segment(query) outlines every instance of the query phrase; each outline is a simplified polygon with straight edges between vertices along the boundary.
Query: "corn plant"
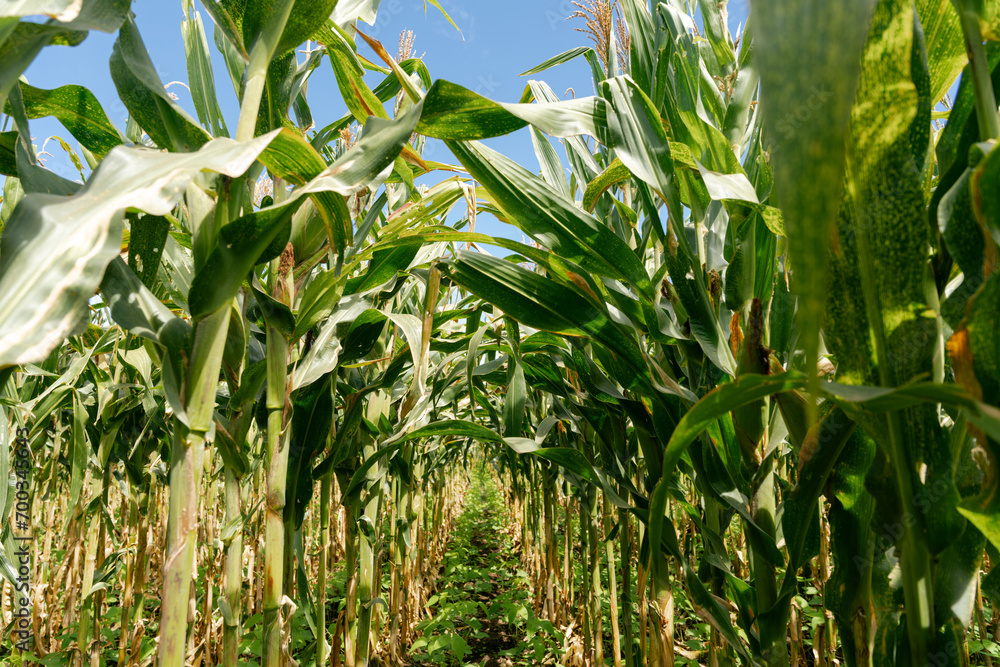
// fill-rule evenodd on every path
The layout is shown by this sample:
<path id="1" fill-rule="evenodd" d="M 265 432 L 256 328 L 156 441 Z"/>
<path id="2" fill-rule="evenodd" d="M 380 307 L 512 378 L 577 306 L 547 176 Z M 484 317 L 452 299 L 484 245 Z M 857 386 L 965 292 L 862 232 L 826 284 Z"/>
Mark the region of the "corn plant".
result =
<path id="1" fill-rule="evenodd" d="M 187 664 L 397 664 L 447 640 L 457 657 L 471 646 L 455 624 L 421 621 L 451 597 L 437 568 L 462 551 L 461 501 L 472 469 L 476 493 L 499 486 L 523 576 L 504 578 L 526 598 L 524 655 L 582 665 L 804 664 L 807 651 L 826 664 L 963 664 L 985 652 L 998 596 L 997 472 L 996 245 L 997 11 L 992 2 L 878 0 L 753 2 L 748 24 L 732 35 L 724 2 L 597 0 L 576 5 L 592 43 L 552 57 L 526 76 L 584 57 L 595 94 L 566 101 L 532 78 L 518 103 L 489 100 L 456 83 L 433 79 L 405 35 L 395 58 L 357 23 L 374 21 L 379 2 L 204 2 L 215 29 L 212 49 L 200 14 L 184 0 L 182 34 L 195 117 L 165 92 L 126 3 L 116 0 L 48 1 L 0 8 L 0 97 L 11 130 L 0 135 L 0 171 L 6 175 L 0 221 L 0 477 L 19 487 L 6 448 L 22 437 L 35 458 L 33 520 L 47 532 L 29 570 L 45 593 L 0 609 L 6 623 L 31 612 L 37 654 L 56 653 L 74 664 Z M 123 132 L 80 85 L 42 91 L 18 78 L 42 48 L 73 47 L 89 29 L 117 34 L 109 69 L 129 119 Z M 82 185 L 45 170 L 31 141 L 30 120 L 54 115 L 80 145 L 65 148 L 80 170 Z M 349 114 L 317 128 L 307 83 L 327 58 Z M 521 166 L 479 141 L 520 130 L 530 133 L 538 165 Z M 221 57 L 241 105 L 238 118 L 224 118 L 211 62 Z M 532 238 L 531 245 L 475 232 L 476 215 L 490 213 Z M 13 527 L 4 516 L 0 575 L 18 591 Z M 458 166 L 424 160 L 426 138 L 443 139 Z M 485 243 L 513 253 L 504 259 L 476 250 Z M 414 179 L 447 170 L 431 187 Z"/>

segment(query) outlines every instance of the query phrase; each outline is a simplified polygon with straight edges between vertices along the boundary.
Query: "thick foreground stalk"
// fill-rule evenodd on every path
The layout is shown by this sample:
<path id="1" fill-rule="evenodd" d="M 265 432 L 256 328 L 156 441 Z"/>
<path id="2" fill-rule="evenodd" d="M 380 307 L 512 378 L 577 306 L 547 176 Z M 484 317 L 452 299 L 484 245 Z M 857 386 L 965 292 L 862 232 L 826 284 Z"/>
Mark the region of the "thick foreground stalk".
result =
<path id="1" fill-rule="evenodd" d="M 758 609 L 772 609 L 777 599 L 776 572 L 775 565 L 756 549 L 749 549 L 755 585 Z M 773 459 L 764 464 L 769 467 L 754 497 L 753 520 L 768 536 L 774 536 L 776 531 L 775 514 L 775 501 Z M 773 628 L 767 633 L 762 627 L 761 632 L 762 647 L 767 664 L 772 667 L 783 667 L 788 664 L 788 657 L 785 628 Z M 765 645 L 765 637 L 768 633 L 773 635 L 768 637 L 769 643 Z"/>
<path id="2" fill-rule="evenodd" d="M 363 531 L 360 541 L 360 572 L 358 588 L 358 601 L 360 605 L 357 626 L 357 643 L 355 647 L 355 667 L 368 667 L 370 659 L 369 652 L 371 624 L 373 608 L 372 602 L 376 585 L 376 560 L 375 543 L 377 539 L 373 528 L 378 520 L 382 490 L 380 484 L 374 483 L 362 520 L 370 519 L 371 532 Z M 379 465 L 375 465 L 369 472 L 369 480 L 374 482 L 377 478 Z M 377 450 L 373 444 L 365 447 L 365 458 L 373 456 Z"/>
<path id="3" fill-rule="evenodd" d="M 553 518 L 555 501 L 555 483 L 548 469 L 543 469 L 544 534 L 545 538 L 545 618 L 553 622 L 557 622 L 557 612 L 555 604 L 555 580 L 558 575 L 558 568 Z"/>
<path id="4" fill-rule="evenodd" d="M 241 612 L 242 560 L 243 545 L 242 528 L 235 531 L 231 541 L 226 546 L 226 559 L 225 570 L 226 574 L 224 598 L 229 608 L 229 618 L 224 618 L 223 631 L 223 667 L 236 667 L 238 656 L 238 643 L 241 632 Z M 226 521 L 227 525 L 241 515 L 241 505 L 239 481 L 232 469 L 225 467 L 225 489 Z"/>
<path id="5" fill-rule="evenodd" d="M 625 664 L 629 667 L 633 666 L 633 649 L 634 633 L 632 621 L 631 563 L 632 545 L 632 532 L 630 516 L 625 509 L 619 509 L 619 520 L 621 528 L 619 532 L 622 567 L 621 616 L 624 627 L 624 656 Z"/>
<path id="6" fill-rule="evenodd" d="M 622 663 L 621 656 L 621 642 L 618 611 L 617 571 L 615 557 L 614 540 L 606 540 L 605 547 L 609 587 L 609 606 L 612 635 L 613 663 L 615 667 L 621 667 Z M 613 522 L 609 501 L 607 495 L 602 494 L 603 498 L 604 520 L 604 529 L 609 531 Z"/>
<path id="7" fill-rule="evenodd" d="M 588 554 L 589 576 L 591 580 L 589 591 L 589 600 L 591 612 L 591 624 L 590 629 L 593 636 L 593 653 L 595 665 L 604 665 L 603 636 L 603 619 L 601 599 L 603 595 L 600 572 L 601 555 L 600 551 L 601 539 L 599 535 L 599 521 L 598 496 L 596 487 L 590 486 L 587 491 L 588 495 Z"/>
<path id="8" fill-rule="evenodd" d="M 332 471 L 326 473 L 321 479 L 320 504 L 320 547 L 317 589 L 315 596 L 316 601 L 317 629 L 319 633 L 316 664 L 321 666 L 325 664 L 329 653 L 329 646 L 326 640 L 327 633 L 326 626 L 326 606 L 327 564 L 329 557 L 329 546 L 330 508 L 332 484 Z"/>
<path id="9" fill-rule="evenodd" d="M 184 665 L 188 611 L 188 603 L 197 536 L 197 514 L 205 439 L 213 418 L 215 397 L 232 305 L 227 303 L 196 324 L 194 346 L 185 385 L 188 430 L 177 419 L 173 433 L 169 496 L 169 515 L 167 535 L 167 553 L 164 561 L 159 654 L 159 666 L 164 667 L 180 667 Z"/>
<path id="10" fill-rule="evenodd" d="M 657 616 L 655 625 L 657 637 L 650 641 L 657 653 L 659 667 L 673 667 L 675 659 L 673 641 L 673 628 L 674 606 L 673 591 L 670 580 L 668 559 L 664 556 L 654 557 L 652 568 L 652 578 Z"/>
<path id="11" fill-rule="evenodd" d="M 344 514 L 344 541 L 345 553 L 344 570 L 346 575 L 345 588 L 345 605 L 343 626 L 344 630 L 344 664 L 348 667 L 354 667 L 355 661 L 355 649 L 357 637 L 356 605 L 357 597 L 357 571 L 359 534 L 357 516 L 358 499 L 355 495 L 351 497 L 344 497 L 341 501 L 345 509 Z M 349 484 L 349 476 L 343 472 L 337 472 L 339 489 L 343 492 Z"/>
<path id="12" fill-rule="evenodd" d="M 267 372 L 268 382 L 266 396 L 268 415 L 267 442 L 267 498 L 265 540 L 265 560 L 263 614 L 263 666 L 275 667 L 279 666 L 281 643 L 280 604 L 283 590 L 285 532 L 283 517 L 289 452 L 288 439 L 289 433 L 285 431 L 286 372 L 288 356 L 288 342 L 280 332 L 269 326 L 267 333 Z"/>

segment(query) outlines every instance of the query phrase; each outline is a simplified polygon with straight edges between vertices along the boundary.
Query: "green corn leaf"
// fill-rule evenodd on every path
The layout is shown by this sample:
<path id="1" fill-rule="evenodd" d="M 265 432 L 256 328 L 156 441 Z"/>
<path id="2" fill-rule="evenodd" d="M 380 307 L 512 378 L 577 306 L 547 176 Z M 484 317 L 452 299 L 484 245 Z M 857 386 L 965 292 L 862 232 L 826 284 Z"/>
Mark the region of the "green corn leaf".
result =
<path id="1" fill-rule="evenodd" d="M 337 4 L 337 0 L 246 0 L 242 21 L 242 32 L 243 42 L 249 51 L 260 37 L 268 30 L 273 28 L 275 16 L 279 15 L 287 5 L 291 3 L 291 9 L 279 39 L 273 51 L 272 58 L 281 57 L 315 35 L 326 23 Z"/>
<path id="2" fill-rule="evenodd" d="M 724 174 L 710 171 L 696 162 L 699 174 L 703 181 L 708 194 L 712 200 L 721 201 L 729 200 L 747 202 L 753 204 L 760 204 L 756 191 L 744 173 Z"/>
<path id="3" fill-rule="evenodd" d="M 942 307 L 942 316 L 954 329 L 958 329 L 967 312 L 968 301 L 983 284 L 986 255 L 985 231 L 974 211 L 973 196 L 983 196 L 982 189 L 973 187 L 975 172 L 968 168 L 940 199 L 937 208 L 937 227 L 951 257 L 962 271 L 964 281 L 947 298 Z"/>
<path id="4" fill-rule="evenodd" d="M 459 33 L 461 36 L 461 30 L 452 18 L 439 2 L 438 0 L 424 0 L 424 10 L 426 16 L 427 6 L 428 2 L 440 11 L 444 17 Z"/>
<path id="5" fill-rule="evenodd" d="M 242 59 L 244 67 L 249 58 L 248 53 L 242 38 L 243 2 L 228 2 L 217 0 L 202 0 L 202 5 L 212 18 L 216 26 L 216 41 L 218 45 L 221 37 L 225 39 L 224 44 Z M 220 45 L 220 51 L 228 50 Z M 231 13 L 230 9 L 237 10 Z"/>
<path id="6" fill-rule="evenodd" d="M 10 33 L 0 45 L 0 102 L 5 103 L 8 94 L 23 73 L 42 49 L 49 43 L 74 46 L 82 42 L 86 36 L 85 32 L 68 30 L 57 24 L 40 24 L 22 21 L 16 23 Z M 6 19 L 9 29 L 10 19 Z"/>
<path id="7" fill-rule="evenodd" d="M 250 469 L 250 462 L 242 443 L 237 443 L 224 428 L 216 427 L 216 445 L 225 467 L 233 472 L 236 477 L 241 479 Z M 221 532 L 223 536 L 229 535 L 231 540 L 236 531 L 242 529 L 242 519 L 238 516 L 230 525 L 223 528 Z M 221 538 L 226 542 L 225 536 Z"/>
<path id="8" fill-rule="evenodd" d="M 736 363 L 715 311 L 713 300 L 709 293 L 701 272 L 692 267 L 690 260 L 683 252 L 676 255 L 665 254 L 664 259 L 679 303 L 675 303 L 674 307 L 682 306 L 689 322 L 691 332 L 705 354 L 717 367 L 731 376 L 736 376 Z M 687 277 L 693 273 L 694 278 Z"/>
<path id="9" fill-rule="evenodd" d="M 998 331 L 1000 312 L 1000 274 L 994 272 L 986 280 L 975 296 L 970 306 L 964 324 L 967 332 L 974 373 L 982 392 L 982 400 L 989 405 L 1000 405 L 1000 337 Z"/>
<path id="10" fill-rule="evenodd" d="M 256 400 L 266 378 L 266 359 L 262 359 L 254 363 L 247 365 L 243 370 L 240 377 L 240 383 L 237 391 L 232 394 L 229 404 L 231 408 L 241 408 Z"/>
<path id="11" fill-rule="evenodd" d="M 108 34 L 117 31 L 131 8 L 129 0 L 11 0 L 0 7 L 0 17 L 22 17 L 40 14 L 46 15 L 63 27 L 74 30 L 97 30 Z"/>
<path id="12" fill-rule="evenodd" d="M 321 174 L 328 167 L 321 155 L 296 131 L 283 128 L 260 157 L 261 161 L 271 173 L 295 185 L 302 185 Z M 352 226 L 351 217 L 343 195 L 333 192 L 317 192 L 311 196 L 324 222 L 331 244 L 338 252 L 342 252 L 352 242 Z"/>
<path id="13" fill-rule="evenodd" d="M 262 134 L 274 129 L 283 127 L 298 131 L 289 115 L 293 102 L 296 66 L 296 60 L 293 53 L 288 53 L 269 62 L 266 72 L 263 98 L 259 107 L 255 130 L 255 134 Z M 304 111 L 308 112 L 307 104 Z"/>
<path id="14" fill-rule="evenodd" d="M 445 271 L 455 282 L 497 306 L 506 314 L 526 325 L 549 332 L 578 337 L 591 337 L 615 353 L 634 375 L 623 383 L 628 387 L 636 385 L 648 372 L 642 353 L 634 339 L 597 309 L 591 302 L 565 286 L 506 261 L 471 253 L 459 253 L 458 257 L 445 265 Z"/>
<path id="15" fill-rule="evenodd" d="M 364 70 L 358 57 L 346 40 L 338 33 L 333 33 L 333 39 L 326 44 L 327 50 L 340 92 L 341 96 L 350 112 L 358 122 L 364 123 L 369 115 L 388 120 L 388 115 L 383 106 L 383 102 L 375 95 L 363 80 Z"/>
<path id="16" fill-rule="evenodd" d="M 601 136 L 602 142 L 615 149 L 617 158 L 637 177 L 651 186 L 669 204 L 677 198 L 674 180 L 674 167 L 670 148 L 662 122 L 652 102 L 636 83 L 624 76 L 602 82 L 601 94 L 608 106 L 606 131 Z"/>
<path id="17" fill-rule="evenodd" d="M 779 628 L 787 624 L 791 598 L 796 593 L 798 582 L 798 569 L 803 565 L 806 537 L 809 532 L 809 525 L 817 520 L 817 502 L 826 485 L 827 481 L 854 431 L 855 425 L 842 411 L 835 409 L 823 417 L 819 423 L 811 428 L 806 436 L 800 456 L 798 481 L 793 491 L 784 502 L 782 514 L 782 526 L 788 548 L 789 564 L 775 606 L 765 612 L 772 627 Z"/>
<path id="18" fill-rule="evenodd" d="M 960 537 L 941 554 L 942 562 L 947 563 L 947 567 L 939 570 L 934 585 L 935 617 L 936 622 L 946 624 L 953 619 L 961 632 L 971 623 L 976 606 L 977 591 L 986 543 L 983 533 L 973 526 L 966 526 Z"/>
<path id="19" fill-rule="evenodd" d="M 525 416 L 525 409 L 527 398 L 527 387 L 525 379 L 524 366 L 519 356 L 515 354 L 508 362 L 512 368 L 504 397 L 503 408 L 503 432 L 506 437 L 521 437 Z"/>
<path id="20" fill-rule="evenodd" d="M 311 384 L 306 388 L 296 392 L 292 399 L 293 404 L 292 433 L 286 479 L 286 503 L 284 511 L 284 520 L 291 523 L 296 530 L 300 528 L 315 485 L 312 462 L 325 449 L 333 422 L 334 406 L 330 375 L 325 380 Z"/>
<path id="21" fill-rule="evenodd" d="M 992 272 L 996 267 L 996 238 L 1000 233 L 1000 197 L 995 191 L 995 185 L 1000 182 L 1000 150 L 996 150 L 996 142 L 985 142 L 974 145 L 970 151 L 970 160 L 977 160 L 970 181 L 970 193 L 973 204 L 973 210 L 984 234 L 993 236 L 993 241 L 987 250 L 993 255 L 987 265 L 983 267 L 983 271 Z"/>
<path id="22" fill-rule="evenodd" d="M 189 11 L 182 22 L 181 27 L 185 50 L 189 84 L 194 105 L 199 119 L 204 126 L 209 128 L 213 136 L 230 136 L 224 118 L 219 107 L 207 38 L 200 14 L 196 11 Z"/>
<path id="23" fill-rule="evenodd" d="M 348 280 L 345 290 L 347 294 L 363 293 L 384 285 L 394 278 L 401 271 L 405 271 L 412 263 L 420 249 L 419 245 L 411 243 L 407 245 L 397 246 L 391 248 L 375 250 L 364 274 Z"/>
<path id="24" fill-rule="evenodd" d="M 134 22 L 131 18 L 123 23 L 111 57 L 111 74 L 120 97 L 130 114 L 158 146 L 180 152 L 192 151 L 200 147 L 210 140 L 211 136 L 175 102 L 171 99 L 158 75 Z"/>
<path id="25" fill-rule="evenodd" d="M 372 455 L 365 459 L 364 463 L 356 469 L 342 493 L 344 498 L 352 497 L 355 493 L 359 492 L 367 480 L 368 471 L 379 463 L 382 459 L 393 456 L 399 452 L 403 443 L 398 442 L 391 445 L 387 445 L 380 448 Z"/>
<path id="26" fill-rule="evenodd" d="M 588 211 L 592 211 L 603 193 L 615 185 L 631 178 L 632 173 L 617 156 L 614 161 L 598 176 L 588 183 L 583 198 L 583 208 Z"/>
<path id="27" fill-rule="evenodd" d="M 690 444 L 713 422 L 734 409 L 780 392 L 803 389 L 806 383 L 801 375 L 793 372 L 787 372 L 771 376 L 747 374 L 739 377 L 732 382 L 720 386 L 710 392 L 686 413 L 677 425 L 665 447 L 661 475 L 661 479 L 669 479 L 677 463 Z"/>
<path id="28" fill-rule="evenodd" d="M 296 337 L 303 335 L 319 322 L 327 317 L 336 306 L 343 294 L 347 276 L 342 274 L 338 275 L 334 269 L 329 269 L 318 274 L 308 283 L 303 291 L 299 304 L 296 323 Z"/>
<path id="29" fill-rule="evenodd" d="M 975 102 L 975 90 L 970 67 L 966 65 L 948 117 L 948 122 L 935 143 L 935 150 L 939 169 L 942 174 L 939 189 L 947 190 L 955 180 L 968 166 L 969 149 L 980 140 L 978 117 Z M 1000 44 L 991 42 L 986 44 L 987 65 L 990 69 L 992 82 L 995 93 L 1000 87 Z"/>
<path id="30" fill-rule="evenodd" d="M 736 55 L 733 48 L 733 44 L 727 39 L 728 27 L 724 25 L 724 20 L 719 5 L 709 0 L 699 0 L 698 4 L 701 10 L 705 28 L 706 35 L 717 63 L 723 72 L 728 72 L 728 68 L 736 64 Z"/>
<path id="31" fill-rule="evenodd" d="M 85 38 L 87 30 L 95 30 L 110 33 L 117 31 L 130 10 L 131 0 L 82 0 L 66 3 L 61 0 L 49 0 L 39 3 L 28 0 L 17 0 L 0 6 L 0 107 L 13 85 L 45 46 L 51 44 L 76 46 Z M 31 21 L 18 21 L 17 19 L 36 14 L 46 14 L 52 19 L 44 24 Z"/>
<path id="32" fill-rule="evenodd" d="M 656 73 L 659 51 L 657 43 L 658 39 L 647 3 L 636 0 L 622 0 L 621 5 L 630 36 L 630 52 L 631 74 L 639 88 L 648 95 L 652 95 L 653 83 L 656 79 Z M 595 78 L 595 84 L 599 83 Z"/>
<path id="33" fill-rule="evenodd" d="M 749 546 L 754 552 L 763 556 L 768 562 L 778 566 L 784 565 L 784 559 L 775 542 L 773 535 L 769 535 L 763 528 L 754 521 L 749 509 L 750 504 L 746 495 L 737 488 L 736 484 L 715 448 L 709 446 L 701 448 L 704 469 L 709 487 L 709 491 L 720 504 L 729 506 L 741 519 L 741 523 Z M 692 452 L 692 459 L 697 455 Z"/>
<path id="34" fill-rule="evenodd" d="M 0 133 L 0 174 L 17 178 L 16 146 L 19 141 L 19 135 L 17 131 L 6 132 Z M 6 219 L 8 215 L 1 216 Z"/>
<path id="35" fill-rule="evenodd" d="M 449 147 L 473 176 L 491 195 L 508 220 L 562 258 L 598 272 L 625 280 L 641 295 L 651 297 L 651 284 L 646 270 L 632 249 L 610 229 L 579 209 L 572 201 L 561 196 L 543 181 L 507 158 L 478 143 L 449 143 Z"/>
<path id="36" fill-rule="evenodd" d="M 825 596 L 825 606 L 831 610 L 841 627 L 851 630 L 842 634 L 845 656 L 849 664 L 866 665 L 871 655 L 869 643 L 875 639 L 871 635 L 874 607 L 872 579 L 876 554 L 872 522 L 875 508 L 875 499 L 865 487 L 865 478 L 875 457 L 876 445 L 861 429 L 854 429 L 829 478 L 830 493 L 827 498 L 831 505 L 828 515 L 831 534 L 830 549 L 834 566 Z"/>
<path id="37" fill-rule="evenodd" d="M 5 227 L 0 247 L 0 293 L 5 295 L 0 305 L 0 367 L 43 359 L 73 331 L 91 295 L 96 291 L 106 266 L 119 254 L 121 242 L 121 210 L 132 207 L 157 216 L 169 213 L 187 184 L 204 169 L 235 177 L 246 171 L 274 135 L 241 144 L 225 138 L 212 141 L 196 153 L 168 154 L 143 148 L 119 147 L 112 150 L 93 173 L 85 186 L 74 196 L 29 195 L 24 198 Z"/>
<path id="38" fill-rule="evenodd" d="M 343 350 L 343 340 L 356 318 L 365 312 L 369 304 L 361 299 L 348 299 L 341 303 L 326 320 L 320 328 L 308 352 L 296 363 L 293 375 L 293 389 L 298 389 L 316 381 L 337 368 L 341 361 L 341 354 Z"/>
<path id="39" fill-rule="evenodd" d="M 128 265 L 140 278 L 145 286 L 151 289 L 156 284 L 158 271 L 170 228 L 170 223 L 168 219 L 162 216 L 127 214 L 126 219 L 129 224 L 129 250 Z"/>
<path id="40" fill-rule="evenodd" d="M 333 11 L 331 17 L 332 21 L 343 29 L 359 20 L 374 26 L 378 10 L 381 0 L 340 0 Z"/>
<path id="41" fill-rule="evenodd" d="M 741 169 L 740 162 L 725 135 L 714 125 L 701 117 L 703 106 L 702 70 L 704 64 L 700 57 L 700 50 L 691 42 L 692 36 L 685 34 L 678 40 L 682 47 L 674 51 L 670 60 L 676 82 L 673 87 L 667 86 L 665 90 L 665 117 L 669 124 L 673 138 L 688 145 L 695 157 L 712 170 L 724 173 L 738 173 Z"/>
<path id="42" fill-rule="evenodd" d="M 343 348 L 341 352 L 341 363 L 349 363 L 363 358 L 371 352 L 384 331 L 386 318 L 384 314 L 375 309 L 368 309 L 355 318 L 347 334 L 343 339 Z"/>
<path id="43" fill-rule="evenodd" d="M 927 38 L 927 52 L 931 78 L 931 104 L 936 105 L 944 97 L 967 62 L 968 58 L 958 14 L 951 3 L 939 2 L 935 0 L 916 0 L 917 11 L 922 28 Z"/>
<path id="44" fill-rule="evenodd" d="M 536 74 L 556 66 L 570 61 L 588 52 L 593 51 L 592 47 L 575 47 L 549 59 L 531 69 L 520 74 L 519 76 L 526 76 Z"/>
<path id="45" fill-rule="evenodd" d="M 27 16 L 44 14 L 57 21 L 69 21 L 77 18 L 81 10 L 80 3 L 70 0 L 10 0 L 0 10 L 0 16 L 18 18 Z"/>
<path id="46" fill-rule="evenodd" d="M 929 82 L 923 45 L 911 8 L 895 2 L 879 3 L 864 54 L 864 63 L 852 119 L 851 175 L 831 255 L 832 277 L 844 292 L 828 299 L 828 346 L 838 359 L 838 377 L 854 383 L 900 384 L 929 369 L 935 345 L 935 324 L 926 295 L 928 228 L 926 221 L 927 202 L 925 175 L 919 166 L 925 163 L 929 148 L 930 105 Z M 874 339 L 874 349 L 869 349 L 869 339 Z"/>
<path id="47" fill-rule="evenodd" d="M 897 411 L 922 404 L 940 403 L 952 408 L 976 411 L 974 399 L 962 388 L 956 385 L 947 385 L 928 382 L 917 382 L 894 388 L 886 388 L 852 385 L 829 382 L 822 385 L 823 393 L 847 410 L 862 409 L 869 412 L 878 413 Z"/>
<path id="48" fill-rule="evenodd" d="M 180 351 L 190 349 L 192 330 L 190 324 L 173 314 L 139 279 L 120 257 L 116 257 L 107 267 L 100 288 L 113 320 L 129 332 L 149 339 L 169 349 Z"/>
<path id="49" fill-rule="evenodd" d="M 298 191 L 303 194 L 330 191 L 345 195 L 353 194 L 361 185 L 369 185 L 389 169 L 406 145 L 416 126 L 421 114 L 421 103 L 417 103 L 395 120 L 387 120 L 371 117 L 366 124 L 362 137 L 354 147 Z"/>
<path id="50" fill-rule="evenodd" d="M 604 119 L 604 107 L 601 99 L 590 97 L 566 101 L 535 104 L 509 104 L 492 101 L 459 85 L 439 79 L 427 93 L 424 102 L 424 112 L 416 131 L 427 136 L 451 141 L 483 139 L 503 135 L 530 125 L 552 136 L 564 137 L 586 134 L 597 136 Z"/>
<path id="51" fill-rule="evenodd" d="M 295 318 L 288 306 L 275 299 L 265 291 L 256 275 L 251 280 L 251 291 L 267 325 L 277 331 L 286 338 L 291 338 L 295 330 Z"/>
<path id="52" fill-rule="evenodd" d="M 27 118 L 34 119 L 49 116 L 53 116 L 61 122 L 79 142 L 96 156 L 102 158 L 113 148 L 122 143 L 121 135 L 117 128 L 109 121 L 98 101 L 90 91 L 82 86 L 68 85 L 51 90 L 38 89 L 21 82 L 20 87 Z"/>
<path id="53" fill-rule="evenodd" d="M 216 310 L 235 296 L 250 270 L 258 263 L 271 259 L 265 253 L 275 245 L 283 248 L 290 232 L 291 217 L 305 199 L 296 198 L 277 206 L 273 206 L 240 217 L 222 228 L 219 235 L 219 243 L 209 256 L 204 265 L 195 274 L 188 297 L 188 303 L 192 316 L 196 318 L 203 317 Z"/>
<path id="54" fill-rule="evenodd" d="M 563 167 L 555 150 L 545 135 L 535 127 L 531 127 L 532 144 L 540 166 L 543 179 L 561 194 L 567 197 L 571 196 Z"/>
<path id="55" fill-rule="evenodd" d="M 432 423 L 405 434 L 405 440 L 412 440 L 448 436 L 470 438 L 490 442 L 501 442 L 502 438 L 498 433 L 477 423 L 459 420 L 446 420 Z"/>

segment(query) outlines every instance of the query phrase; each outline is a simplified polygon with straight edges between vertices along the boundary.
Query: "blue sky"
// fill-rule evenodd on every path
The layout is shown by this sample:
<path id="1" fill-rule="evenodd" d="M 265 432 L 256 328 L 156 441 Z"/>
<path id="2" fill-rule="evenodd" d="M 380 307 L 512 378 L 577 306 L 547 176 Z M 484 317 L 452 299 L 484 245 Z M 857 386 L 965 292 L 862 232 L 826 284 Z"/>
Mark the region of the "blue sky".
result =
<path id="1" fill-rule="evenodd" d="M 564 50 L 590 43 L 587 36 L 573 29 L 583 27 L 583 19 L 565 20 L 577 9 L 570 0 L 508 0 L 501 2 L 462 0 L 438 0 L 462 31 L 458 31 L 428 2 L 426 14 L 421 0 L 382 0 L 375 25 L 359 24 L 360 30 L 382 42 L 390 53 L 396 54 L 399 32 L 411 29 L 415 34 L 415 55 L 422 55 L 433 79 L 451 80 L 495 100 L 517 102 L 529 79 L 518 75 Z M 119 100 L 110 76 L 108 63 L 116 36 L 93 32 L 77 47 L 47 47 L 26 71 L 27 80 L 36 87 L 51 88 L 71 83 L 86 86 L 96 95 L 111 120 L 123 131 L 128 113 Z M 187 80 L 181 30 L 182 0 L 137 0 L 132 4 L 140 32 L 163 83 Z M 324 61 L 311 77 L 307 96 L 316 124 L 320 127 L 347 114 L 328 61 Z M 582 58 L 536 75 L 563 96 L 571 87 L 577 96 L 594 94 L 589 68 Z M 229 128 L 234 131 L 238 114 L 237 98 L 213 41 L 214 26 L 208 13 L 201 11 L 212 53 L 217 93 Z M 488 142 L 495 148 L 532 170 L 538 169 L 527 130 Z M 39 148 L 48 137 L 57 134 L 76 146 L 70 135 L 53 118 L 31 121 L 31 131 Z M 57 142 L 51 140 L 45 149 L 53 155 L 45 165 L 71 180 L 79 177 Z M 734 32 L 748 13 L 748 0 L 730 0 L 729 7 L 731 28 Z M 424 156 L 437 161 L 456 163 L 444 145 L 430 141 Z M 169 87 L 186 109 L 195 116 L 189 93 L 181 84 Z M 382 75 L 372 74 L 369 83 L 374 87 Z M 364 44 L 359 51 L 376 61 Z M 484 228 L 485 233 L 502 233 L 499 228 Z"/>

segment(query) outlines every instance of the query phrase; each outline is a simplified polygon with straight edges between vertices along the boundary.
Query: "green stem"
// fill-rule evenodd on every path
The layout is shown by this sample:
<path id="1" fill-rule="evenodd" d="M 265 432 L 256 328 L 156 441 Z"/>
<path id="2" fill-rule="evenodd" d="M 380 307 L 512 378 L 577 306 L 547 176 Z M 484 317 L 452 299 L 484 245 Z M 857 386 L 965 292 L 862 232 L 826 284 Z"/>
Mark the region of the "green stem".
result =
<path id="1" fill-rule="evenodd" d="M 268 27 L 257 40 L 252 48 L 246 74 L 246 84 L 241 103 L 241 110 L 235 140 L 241 142 L 253 139 L 259 110 L 266 82 L 267 70 L 292 9 L 294 2 L 283 2 L 276 14 L 268 21 Z"/>
<path id="2" fill-rule="evenodd" d="M 926 662 L 934 631 L 933 608 L 933 585 L 930 555 L 924 534 L 921 515 L 914 504 L 915 498 L 913 480 L 915 469 L 903 438 L 903 428 L 898 413 L 889 413 L 886 419 L 888 441 L 886 449 L 895 478 L 898 496 L 902 531 L 899 560 L 902 574 L 907 627 L 913 666 L 922 667 Z M 874 256 L 866 224 L 856 236 L 866 312 L 873 335 L 880 385 L 891 388 L 895 383 L 892 373 L 879 297 L 875 289 Z M 856 220 L 865 221 L 853 175 L 853 155 L 848 154 L 846 177 L 849 199 L 854 203 Z"/>

